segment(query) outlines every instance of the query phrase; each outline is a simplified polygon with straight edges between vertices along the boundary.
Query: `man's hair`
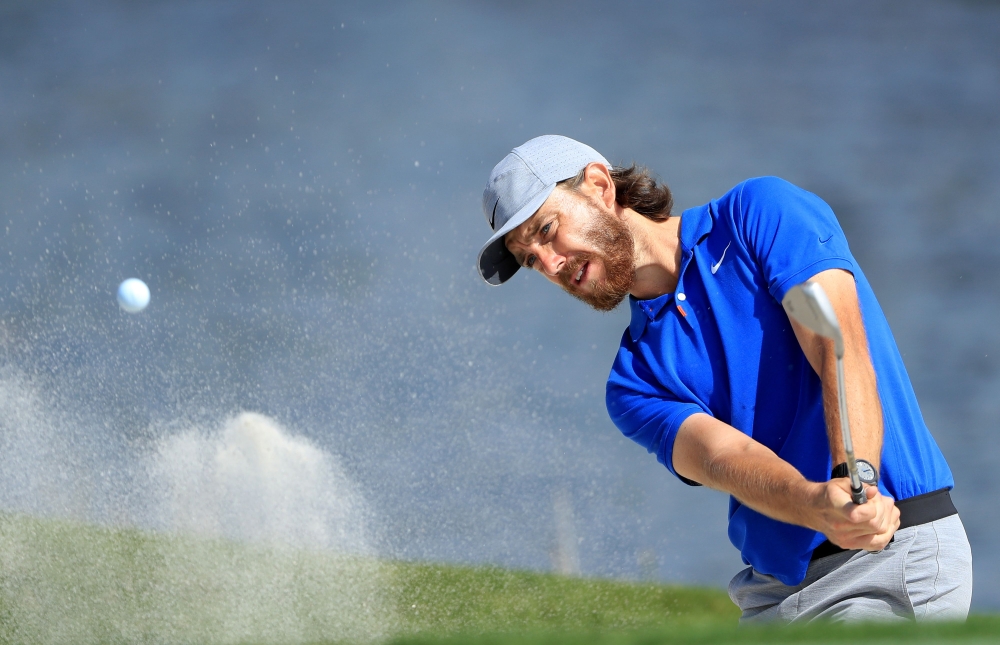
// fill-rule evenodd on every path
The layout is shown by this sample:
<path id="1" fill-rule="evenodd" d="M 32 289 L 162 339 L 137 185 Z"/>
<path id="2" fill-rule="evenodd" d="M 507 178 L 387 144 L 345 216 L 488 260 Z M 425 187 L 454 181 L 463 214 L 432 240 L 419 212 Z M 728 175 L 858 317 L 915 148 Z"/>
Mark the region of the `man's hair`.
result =
<path id="1" fill-rule="evenodd" d="M 664 221 L 671 216 L 673 204 L 672 193 L 666 184 L 658 181 L 646 167 L 633 163 L 628 167 L 614 167 L 609 171 L 616 187 L 616 202 L 624 208 L 629 208 L 654 221 Z M 584 182 L 585 168 L 574 177 L 560 182 L 559 185 L 574 191 Z"/>

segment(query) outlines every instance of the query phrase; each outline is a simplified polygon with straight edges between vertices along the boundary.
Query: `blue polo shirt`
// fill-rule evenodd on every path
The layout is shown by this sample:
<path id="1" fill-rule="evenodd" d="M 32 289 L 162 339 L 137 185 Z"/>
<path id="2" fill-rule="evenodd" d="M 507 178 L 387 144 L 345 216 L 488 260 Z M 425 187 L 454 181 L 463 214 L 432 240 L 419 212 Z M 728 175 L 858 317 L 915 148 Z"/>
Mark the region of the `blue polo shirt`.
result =
<path id="1" fill-rule="evenodd" d="M 780 302 L 789 289 L 822 271 L 838 267 L 854 274 L 883 412 L 884 430 L 879 489 L 897 500 L 955 485 L 950 469 L 924 423 L 895 341 L 869 284 L 850 251 L 843 232 L 829 206 L 818 197 L 776 177 L 750 178 L 710 204 L 683 211 L 680 227 L 682 258 L 677 290 L 647 301 L 630 298 L 631 322 L 624 335 L 607 384 L 606 402 L 610 417 L 624 434 L 647 449 L 676 476 L 671 457 L 678 428 L 692 413 L 706 413 L 752 437 L 798 469 L 810 481 L 828 481 L 832 466 L 823 410 L 821 382 L 799 346 Z M 728 535 L 748 565 L 791 586 L 803 581 L 812 551 L 826 539 L 821 533 L 768 518 L 730 498 Z"/>

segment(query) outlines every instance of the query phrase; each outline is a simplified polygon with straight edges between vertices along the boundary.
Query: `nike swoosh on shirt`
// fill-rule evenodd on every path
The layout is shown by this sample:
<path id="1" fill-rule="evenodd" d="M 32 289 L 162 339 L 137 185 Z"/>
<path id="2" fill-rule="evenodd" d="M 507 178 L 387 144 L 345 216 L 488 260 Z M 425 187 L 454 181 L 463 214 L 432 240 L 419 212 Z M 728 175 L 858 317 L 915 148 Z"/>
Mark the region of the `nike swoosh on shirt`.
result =
<path id="1" fill-rule="evenodd" d="M 711 273 L 714 275 L 720 267 L 723 260 L 728 249 L 731 244 L 731 241 L 724 250 L 722 255 L 717 263 L 713 264 L 711 267 Z"/>
<path id="2" fill-rule="evenodd" d="M 830 233 L 826 239 L 819 238 L 819 242 L 820 244 L 824 244 L 831 240 L 834 235 L 833 233 Z"/>

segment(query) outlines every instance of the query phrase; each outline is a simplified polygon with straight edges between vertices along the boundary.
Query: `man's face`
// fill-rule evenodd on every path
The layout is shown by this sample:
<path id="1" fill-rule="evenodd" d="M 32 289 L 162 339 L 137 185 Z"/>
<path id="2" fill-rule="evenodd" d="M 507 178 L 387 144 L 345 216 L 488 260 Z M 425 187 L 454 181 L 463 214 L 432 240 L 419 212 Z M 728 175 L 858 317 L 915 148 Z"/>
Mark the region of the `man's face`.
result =
<path id="1" fill-rule="evenodd" d="M 600 311 L 611 311 L 627 296 L 634 280 L 634 242 L 630 231 L 615 213 L 596 200 L 558 186 L 539 210 L 528 220 L 505 236 L 505 243 L 522 267 L 536 269 L 551 281 L 563 287 L 567 292 Z"/>

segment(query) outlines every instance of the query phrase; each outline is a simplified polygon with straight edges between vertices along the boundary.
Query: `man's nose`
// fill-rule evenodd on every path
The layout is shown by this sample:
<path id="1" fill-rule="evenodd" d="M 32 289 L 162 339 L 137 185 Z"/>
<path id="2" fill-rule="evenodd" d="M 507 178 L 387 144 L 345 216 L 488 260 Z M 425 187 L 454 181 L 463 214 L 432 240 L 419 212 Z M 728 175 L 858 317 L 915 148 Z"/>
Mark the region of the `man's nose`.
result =
<path id="1" fill-rule="evenodd" d="M 557 276 L 565 264 L 566 260 L 564 256 L 555 252 L 550 247 L 544 247 L 539 249 L 536 255 L 542 272 L 550 276 Z"/>

